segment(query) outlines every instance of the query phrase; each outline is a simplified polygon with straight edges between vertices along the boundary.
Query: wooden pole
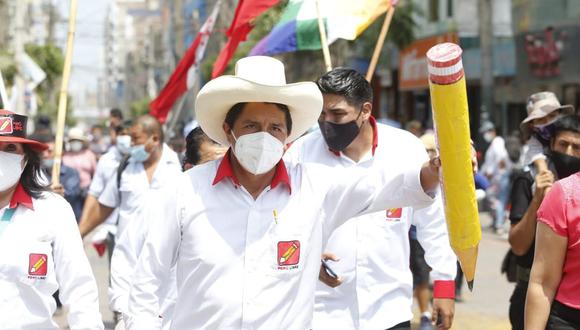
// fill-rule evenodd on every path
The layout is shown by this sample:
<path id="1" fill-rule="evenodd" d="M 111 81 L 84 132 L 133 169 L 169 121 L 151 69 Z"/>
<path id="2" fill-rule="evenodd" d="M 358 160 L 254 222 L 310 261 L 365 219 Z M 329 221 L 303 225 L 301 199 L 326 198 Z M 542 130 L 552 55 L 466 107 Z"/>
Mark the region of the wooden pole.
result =
<path id="1" fill-rule="evenodd" d="M 366 76 L 366 81 L 370 82 L 374 74 L 382 48 L 390 26 L 395 10 L 395 6 L 392 4 L 385 16 L 385 19 L 376 45 L 374 51 Z"/>
<path id="2" fill-rule="evenodd" d="M 55 142 L 54 164 L 52 170 L 52 184 L 56 185 L 60 184 L 60 179 L 59 181 L 63 149 L 64 133 L 67 107 L 68 87 L 72 62 L 74 37 L 76 26 L 77 0 L 71 0 L 70 4 L 68 32 L 65 58 L 58 107 L 57 126 Z"/>
<path id="3" fill-rule="evenodd" d="M 323 53 L 326 69 L 327 72 L 332 70 L 332 66 L 327 37 L 326 31 L 321 11 L 320 4 L 320 0 L 316 0 L 316 6 L 318 19 L 319 33 L 320 31 L 321 46 Z"/>

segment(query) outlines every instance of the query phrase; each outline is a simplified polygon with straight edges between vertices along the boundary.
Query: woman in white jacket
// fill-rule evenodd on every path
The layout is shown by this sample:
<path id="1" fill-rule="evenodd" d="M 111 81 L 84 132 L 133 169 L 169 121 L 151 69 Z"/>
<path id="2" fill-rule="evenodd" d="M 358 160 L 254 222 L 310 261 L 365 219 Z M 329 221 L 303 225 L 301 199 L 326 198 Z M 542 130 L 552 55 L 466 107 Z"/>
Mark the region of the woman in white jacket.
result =
<path id="1" fill-rule="evenodd" d="M 59 195 L 49 192 L 40 182 L 41 153 L 48 147 L 43 144 L 26 138 L 26 125 L 27 117 L 0 109 L 0 293 L 0 329 L 59 329 L 52 318 L 56 308 L 56 304 L 52 296 L 58 289 L 60 299 L 69 309 L 68 320 L 70 329 L 103 329 L 102 319 L 99 311 L 97 287 L 91 268 L 86 256 L 72 209 L 68 203 Z"/>

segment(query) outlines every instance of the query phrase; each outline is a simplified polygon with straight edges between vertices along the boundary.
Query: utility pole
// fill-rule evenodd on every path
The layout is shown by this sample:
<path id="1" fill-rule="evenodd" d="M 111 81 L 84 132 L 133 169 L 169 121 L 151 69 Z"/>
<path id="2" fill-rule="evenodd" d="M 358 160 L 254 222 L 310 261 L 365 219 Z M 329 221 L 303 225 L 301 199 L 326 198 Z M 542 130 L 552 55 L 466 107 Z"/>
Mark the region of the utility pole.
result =
<path id="1" fill-rule="evenodd" d="M 177 63 L 183 55 L 185 51 L 184 42 L 184 31 L 185 25 L 183 15 L 183 0 L 176 0 L 172 3 L 174 3 L 174 22 L 175 44 L 175 58 Z"/>
<path id="2" fill-rule="evenodd" d="M 14 48 L 14 54 L 18 69 L 20 71 L 22 61 L 24 52 L 24 36 L 26 32 L 25 25 L 25 15 L 28 2 L 29 1 L 23 0 L 16 1 L 15 16 L 15 25 Z M 25 91 L 25 82 L 22 73 L 18 72 L 15 76 L 14 80 L 16 88 L 15 92 L 17 93 L 15 98 L 16 102 L 14 111 L 21 114 L 26 114 L 24 99 Z"/>
<path id="3" fill-rule="evenodd" d="M 58 19 L 58 18 L 55 6 L 52 2 L 52 0 L 47 0 L 46 3 L 46 10 L 48 11 L 47 32 L 47 38 L 46 43 L 49 44 L 55 44 L 55 25 Z"/>
<path id="4" fill-rule="evenodd" d="M 479 24 L 481 59 L 481 112 L 480 114 L 482 119 L 489 116 L 494 113 L 494 102 L 493 85 L 494 81 L 493 70 L 493 37 L 492 14 L 492 0 L 479 0 Z M 495 118 L 495 116 L 490 117 Z"/>

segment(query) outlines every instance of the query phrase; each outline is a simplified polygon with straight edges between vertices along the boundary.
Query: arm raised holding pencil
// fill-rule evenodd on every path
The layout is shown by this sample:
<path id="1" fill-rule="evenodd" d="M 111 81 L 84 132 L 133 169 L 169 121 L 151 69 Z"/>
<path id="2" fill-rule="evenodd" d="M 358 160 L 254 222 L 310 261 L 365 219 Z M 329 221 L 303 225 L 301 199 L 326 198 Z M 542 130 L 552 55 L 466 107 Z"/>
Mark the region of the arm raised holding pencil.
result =
<path id="1" fill-rule="evenodd" d="M 481 238 L 481 233 L 474 185 L 469 125 L 469 117 L 465 78 L 461 58 L 462 50 L 458 45 L 451 43 L 443 43 L 432 47 L 427 53 L 429 73 L 429 80 L 434 122 L 441 163 L 441 181 L 450 243 L 460 262 L 470 289 L 473 287 L 479 242 Z"/>

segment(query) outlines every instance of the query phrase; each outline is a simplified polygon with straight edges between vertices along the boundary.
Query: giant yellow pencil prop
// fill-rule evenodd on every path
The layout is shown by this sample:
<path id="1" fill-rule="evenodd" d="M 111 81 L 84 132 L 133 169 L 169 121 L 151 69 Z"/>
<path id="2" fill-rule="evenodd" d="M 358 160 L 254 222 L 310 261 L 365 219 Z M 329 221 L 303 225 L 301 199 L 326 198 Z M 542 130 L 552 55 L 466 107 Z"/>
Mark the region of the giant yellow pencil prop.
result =
<path id="1" fill-rule="evenodd" d="M 427 53 L 431 100 L 439 153 L 442 165 L 442 188 L 445 206 L 445 212 L 451 246 L 458 258 L 471 291 L 474 281 L 479 242 L 481 238 L 481 231 L 478 214 L 473 173 L 471 162 L 471 153 L 468 106 L 465 80 L 461 57 L 462 50 L 458 45 L 451 43 L 443 43 L 432 47 Z"/>

